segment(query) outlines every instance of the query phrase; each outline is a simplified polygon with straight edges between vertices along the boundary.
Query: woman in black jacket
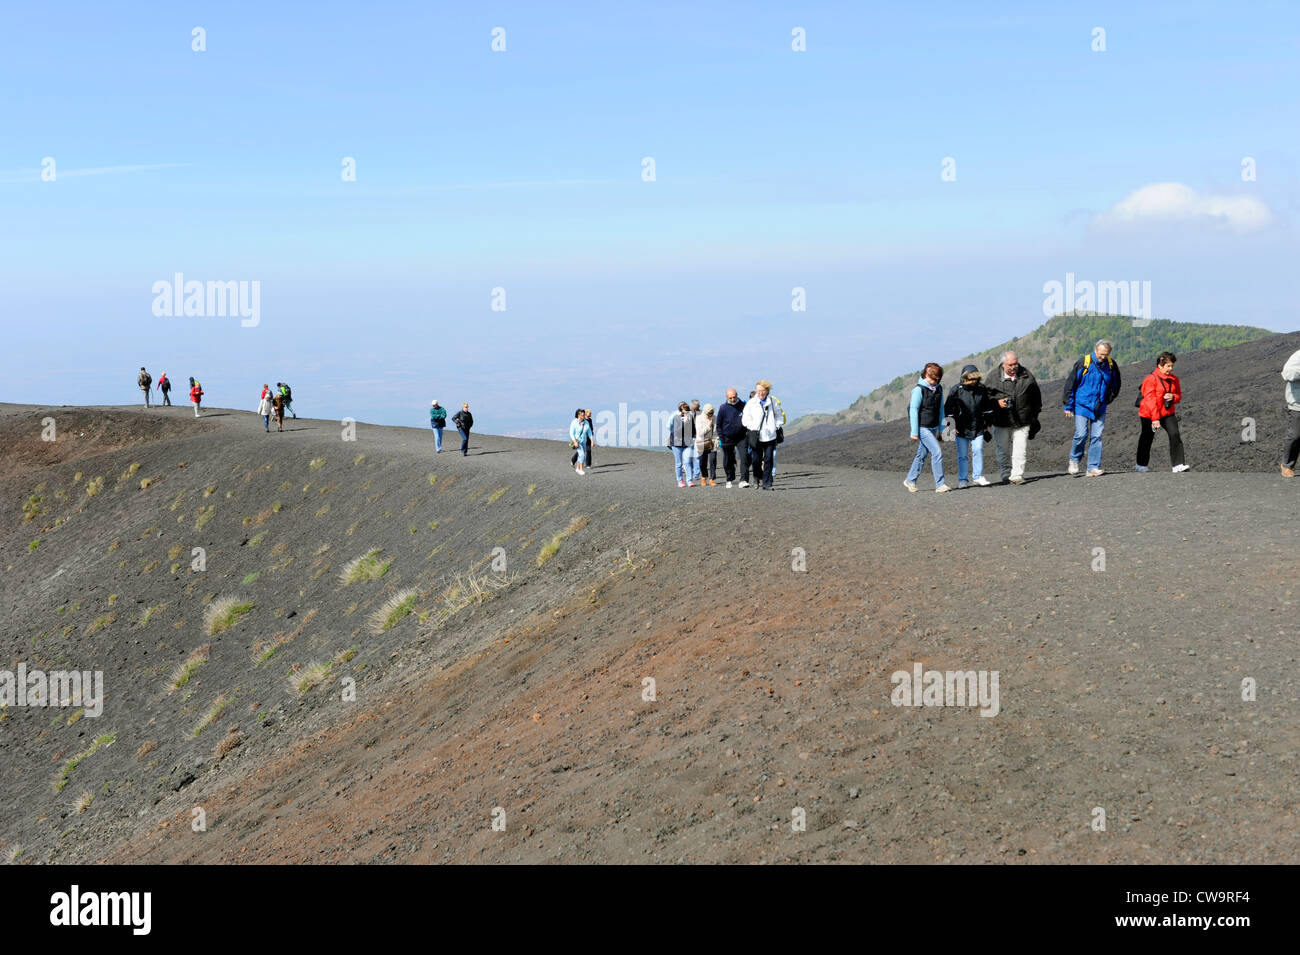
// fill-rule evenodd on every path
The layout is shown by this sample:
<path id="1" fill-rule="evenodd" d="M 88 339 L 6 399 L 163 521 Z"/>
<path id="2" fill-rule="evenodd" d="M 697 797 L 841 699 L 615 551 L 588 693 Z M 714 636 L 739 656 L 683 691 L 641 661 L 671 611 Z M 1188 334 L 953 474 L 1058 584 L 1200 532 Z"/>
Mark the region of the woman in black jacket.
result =
<path id="1" fill-rule="evenodd" d="M 945 415 L 953 419 L 957 450 L 959 479 L 958 488 L 963 490 L 972 484 L 989 487 L 990 482 L 983 477 L 983 446 L 991 438 L 988 429 L 997 406 L 982 382 L 982 376 L 976 365 L 967 365 L 961 371 L 961 384 L 950 392 L 944 406 Z"/>

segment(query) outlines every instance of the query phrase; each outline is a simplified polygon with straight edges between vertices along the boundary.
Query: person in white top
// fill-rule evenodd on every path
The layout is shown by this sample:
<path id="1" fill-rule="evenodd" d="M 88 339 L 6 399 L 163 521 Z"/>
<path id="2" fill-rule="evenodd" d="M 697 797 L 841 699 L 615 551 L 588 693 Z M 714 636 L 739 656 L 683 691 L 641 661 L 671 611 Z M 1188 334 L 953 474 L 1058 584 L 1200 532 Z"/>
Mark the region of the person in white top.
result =
<path id="1" fill-rule="evenodd" d="M 771 381 L 759 380 L 756 384 L 754 396 L 746 403 L 742 416 L 752 454 L 752 461 L 754 484 L 764 489 L 773 489 L 771 469 L 780 419 L 779 411 L 770 396 Z"/>

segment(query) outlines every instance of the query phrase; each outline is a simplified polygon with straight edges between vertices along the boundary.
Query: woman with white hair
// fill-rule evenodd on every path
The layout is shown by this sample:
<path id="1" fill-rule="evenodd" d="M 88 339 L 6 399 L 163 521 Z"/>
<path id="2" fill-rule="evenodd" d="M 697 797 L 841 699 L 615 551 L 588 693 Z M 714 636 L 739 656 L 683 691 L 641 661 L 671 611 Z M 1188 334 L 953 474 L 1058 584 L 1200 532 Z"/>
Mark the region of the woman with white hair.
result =
<path id="1" fill-rule="evenodd" d="M 770 396 L 772 384 L 769 380 L 760 380 L 756 383 L 754 396 L 746 403 L 742 416 L 742 421 L 746 429 L 751 452 L 754 484 L 764 489 L 773 489 L 772 465 L 780 421 L 778 409 Z"/>
<path id="2" fill-rule="evenodd" d="M 706 403 L 695 419 L 695 473 L 699 480 L 701 486 L 716 486 L 717 446 L 717 433 L 713 405 Z"/>
<path id="3" fill-rule="evenodd" d="M 440 453 L 442 449 L 443 430 L 446 426 L 447 416 L 446 409 L 442 407 L 437 399 L 433 399 L 430 412 L 430 422 L 435 438 L 435 453 Z"/>

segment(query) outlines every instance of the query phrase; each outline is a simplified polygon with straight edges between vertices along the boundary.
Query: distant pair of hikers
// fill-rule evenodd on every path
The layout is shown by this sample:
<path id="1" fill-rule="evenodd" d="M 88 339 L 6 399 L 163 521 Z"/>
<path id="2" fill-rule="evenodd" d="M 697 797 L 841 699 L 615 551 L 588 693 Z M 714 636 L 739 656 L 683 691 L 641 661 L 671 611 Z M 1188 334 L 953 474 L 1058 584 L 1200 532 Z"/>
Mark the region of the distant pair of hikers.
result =
<path id="1" fill-rule="evenodd" d="M 150 387 L 152 383 L 152 378 L 143 365 L 137 378 L 137 385 L 143 393 L 145 407 L 150 408 Z M 171 383 L 164 372 L 160 376 L 157 383 L 157 387 L 162 394 L 164 406 L 171 406 L 169 395 L 171 388 Z"/>
<path id="2" fill-rule="evenodd" d="M 441 406 L 437 399 L 432 399 L 430 413 L 430 425 L 435 435 L 435 453 L 440 453 L 442 449 L 443 437 L 443 431 L 446 426 L 448 419 L 445 407 Z M 461 410 L 451 417 L 451 421 L 456 427 L 462 439 L 461 450 L 462 456 L 467 456 L 469 436 L 474 422 L 468 403 L 463 403 Z"/>
<path id="3" fill-rule="evenodd" d="M 268 385 L 264 383 L 259 400 L 258 414 L 263 417 L 265 430 L 269 433 L 269 425 L 270 419 L 273 414 L 277 422 L 277 431 L 282 432 L 285 411 L 288 405 L 288 401 L 283 391 L 277 389 L 273 391 Z"/>

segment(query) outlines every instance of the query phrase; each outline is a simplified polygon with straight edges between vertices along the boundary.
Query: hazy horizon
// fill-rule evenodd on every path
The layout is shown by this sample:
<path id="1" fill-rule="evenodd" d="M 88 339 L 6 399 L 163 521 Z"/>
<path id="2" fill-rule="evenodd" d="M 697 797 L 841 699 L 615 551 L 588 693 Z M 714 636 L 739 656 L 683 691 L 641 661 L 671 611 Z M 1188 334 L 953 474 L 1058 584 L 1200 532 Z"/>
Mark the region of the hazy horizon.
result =
<path id="1" fill-rule="evenodd" d="M 0 158 L 0 200 L 6 213 L 0 303 L 11 338 L 0 399 L 21 403 L 130 404 L 139 367 L 203 381 L 209 403 L 252 410 L 263 382 L 290 381 L 300 415 L 425 427 L 431 398 L 453 408 L 468 400 L 483 431 L 562 434 L 575 407 L 659 409 L 770 378 L 790 417 L 837 409 L 910 369 L 988 348 L 1044 323 L 1044 285 L 1072 273 L 1082 280 L 1151 282 L 1152 317 L 1292 330 L 1295 241 L 1299 11 L 1283 3 L 1259 4 L 1249 17 L 1194 4 L 1096 5 L 1085 13 L 1012 4 L 990 15 L 953 3 L 875 12 L 840 3 L 784 10 L 665 3 L 647 18 L 589 5 L 432 11 L 415 4 L 280 9 L 245 3 L 155 13 L 72 3 L 57 24 L 37 9 L 14 8 L 0 42 L 0 73 L 11 91 Z M 257 317 L 157 315 L 158 285 L 179 276 L 202 283 L 257 283 Z"/>

